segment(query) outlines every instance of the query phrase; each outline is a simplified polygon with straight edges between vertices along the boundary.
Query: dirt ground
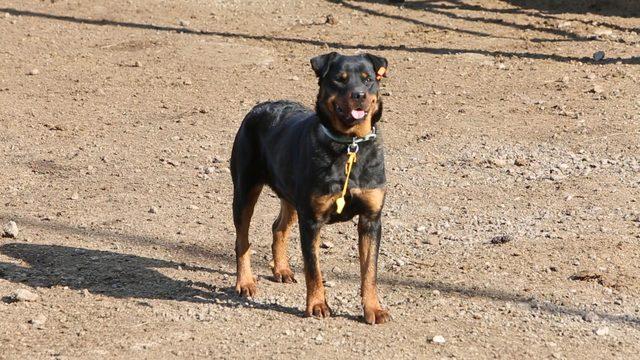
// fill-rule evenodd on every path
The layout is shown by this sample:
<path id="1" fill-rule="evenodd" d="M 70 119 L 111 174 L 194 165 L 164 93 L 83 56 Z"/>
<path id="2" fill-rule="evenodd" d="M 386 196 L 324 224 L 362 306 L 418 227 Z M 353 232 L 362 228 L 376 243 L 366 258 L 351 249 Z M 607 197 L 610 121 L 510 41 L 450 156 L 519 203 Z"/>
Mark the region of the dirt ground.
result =
<path id="1" fill-rule="evenodd" d="M 381 1 L 161 1 L 2 0 L 0 8 L 0 223 L 17 222 L 19 236 L 0 238 L 0 358 L 286 358 L 439 358 L 568 359 L 637 358 L 640 351 L 640 20 L 636 7 L 570 5 L 574 1 L 408 1 L 402 6 Z M 350 54 L 366 50 L 386 57 L 391 65 L 382 90 L 386 109 L 381 127 L 385 143 L 389 192 L 384 213 L 379 283 L 383 304 L 390 309 L 394 321 L 380 326 L 364 325 L 361 316 L 356 231 L 353 222 L 326 227 L 321 260 L 334 317 L 324 320 L 304 319 L 304 281 L 289 285 L 270 282 L 270 230 L 279 202 L 269 190 L 262 193 L 251 228 L 254 270 L 260 278 L 257 298 L 248 301 L 234 295 L 234 233 L 231 217 L 231 186 L 228 163 L 233 137 L 245 113 L 260 100 L 289 98 L 312 106 L 318 86 L 308 59 L 332 50 Z M 297 229 L 290 245 L 294 272 L 303 280 Z M 432 342 L 436 334 L 445 338 L 444 345 Z M 597 51 L 605 52 L 603 60 L 592 60 Z"/>

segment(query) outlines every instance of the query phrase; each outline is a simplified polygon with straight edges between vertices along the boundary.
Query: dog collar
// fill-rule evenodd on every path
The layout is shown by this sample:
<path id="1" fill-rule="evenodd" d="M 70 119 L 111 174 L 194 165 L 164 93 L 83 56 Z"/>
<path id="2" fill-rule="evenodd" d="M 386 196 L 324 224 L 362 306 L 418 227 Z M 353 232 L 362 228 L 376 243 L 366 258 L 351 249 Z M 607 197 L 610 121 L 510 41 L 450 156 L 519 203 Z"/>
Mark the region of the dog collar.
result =
<path id="1" fill-rule="evenodd" d="M 372 127 L 371 133 L 368 134 L 362 137 L 353 137 L 336 135 L 332 133 L 329 129 L 322 124 L 320 126 L 324 133 L 332 140 L 338 143 L 345 144 L 356 145 L 360 143 L 375 140 L 377 137 L 377 132 L 375 127 Z"/>

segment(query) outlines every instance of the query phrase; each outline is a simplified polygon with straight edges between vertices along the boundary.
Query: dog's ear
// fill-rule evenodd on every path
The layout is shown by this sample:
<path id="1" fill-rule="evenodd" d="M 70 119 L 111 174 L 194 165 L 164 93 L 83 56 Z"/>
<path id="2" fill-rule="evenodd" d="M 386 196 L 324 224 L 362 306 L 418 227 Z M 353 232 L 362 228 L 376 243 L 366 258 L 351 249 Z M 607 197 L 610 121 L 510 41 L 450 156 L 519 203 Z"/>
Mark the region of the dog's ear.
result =
<path id="1" fill-rule="evenodd" d="M 376 79 L 379 80 L 383 77 L 386 77 L 388 67 L 388 63 L 387 59 L 382 57 L 367 53 L 363 55 L 365 55 L 373 65 L 376 75 Z"/>
<path id="2" fill-rule="evenodd" d="M 339 55 L 337 52 L 332 52 L 314 57 L 310 60 L 311 66 L 315 73 L 318 78 L 322 79 L 327 73 L 330 67 L 331 62 Z"/>

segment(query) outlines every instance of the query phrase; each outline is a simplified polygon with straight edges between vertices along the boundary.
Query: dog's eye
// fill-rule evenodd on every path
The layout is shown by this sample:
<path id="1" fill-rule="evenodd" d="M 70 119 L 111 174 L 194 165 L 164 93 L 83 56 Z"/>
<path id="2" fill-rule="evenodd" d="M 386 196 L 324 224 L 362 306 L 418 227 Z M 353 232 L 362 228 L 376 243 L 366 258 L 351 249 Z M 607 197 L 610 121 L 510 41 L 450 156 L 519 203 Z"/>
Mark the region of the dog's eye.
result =
<path id="1" fill-rule="evenodd" d="M 337 82 L 342 83 L 346 83 L 348 79 L 348 74 L 346 73 L 339 73 L 336 79 Z"/>
<path id="2" fill-rule="evenodd" d="M 362 73 L 361 76 L 362 81 L 366 84 L 368 84 L 372 81 L 370 75 L 366 73 Z"/>

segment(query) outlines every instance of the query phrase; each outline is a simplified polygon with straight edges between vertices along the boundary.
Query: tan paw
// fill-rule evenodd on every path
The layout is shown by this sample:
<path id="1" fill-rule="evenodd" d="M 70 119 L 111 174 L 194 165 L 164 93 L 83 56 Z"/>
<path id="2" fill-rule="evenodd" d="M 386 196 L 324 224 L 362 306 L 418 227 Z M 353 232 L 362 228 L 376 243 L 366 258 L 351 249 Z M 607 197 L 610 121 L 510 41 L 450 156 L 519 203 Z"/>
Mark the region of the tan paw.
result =
<path id="1" fill-rule="evenodd" d="M 295 283 L 297 282 L 295 278 L 294 279 L 294 274 L 290 268 L 276 269 L 274 267 L 273 271 L 274 281 L 280 283 Z"/>
<path id="2" fill-rule="evenodd" d="M 237 280 L 239 281 L 236 283 L 235 292 L 244 297 L 254 297 L 257 292 L 256 280 L 244 281 Z"/>
<path id="3" fill-rule="evenodd" d="M 305 316 L 307 317 L 326 318 L 330 317 L 331 313 L 330 314 L 331 311 L 327 303 L 323 301 L 318 303 L 307 305 L 307 308 L 305 312 Z"/>
<path id="4" fill-rule="evenodd" d="M 382 324 L 387 322 L 391 320 L 390 313 L 386 310 L 380 308 L 376 309 L 365 309 L 364 314 L 365 322 L 369 324 Z"/>

